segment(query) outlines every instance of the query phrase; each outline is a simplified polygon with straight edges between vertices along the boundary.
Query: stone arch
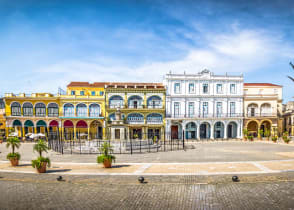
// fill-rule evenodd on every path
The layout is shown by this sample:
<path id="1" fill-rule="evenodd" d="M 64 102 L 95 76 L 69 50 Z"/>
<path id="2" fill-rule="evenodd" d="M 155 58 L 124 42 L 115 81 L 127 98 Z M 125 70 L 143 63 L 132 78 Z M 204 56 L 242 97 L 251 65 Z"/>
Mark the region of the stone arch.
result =
<path id="1" fill-rule="evenodd" d="M 186 122 L 185 129 L 185 138 L 188 139 L 196 139 L 197 137 L 197 124 L 194 122 L 188 122 L 187 124 Z"/>
<path id="2" fill-rule="evenodd" d="M 227 126 L 227 137 L 230 138 L 237 138 L 238 136 L 238 127 L 239 127 L 237 122 L 233 121 L 230 121 Z"/>
<path id="3" fill-rule="evenodd" d="M 214 123 L 214 138 L 224 138 L 225 126 L 224 122 L 220 121 L 218 121 Z"/>
<path id="4" fill-rule="evenodd" d="M 211 124 L 209 122 L 203 121 L 205 122 L 201 122 L 199 129 L 200 133 L 200 139 L 208 139 L 210 138 L 212 134 L 211 133 Z"/>
<path id="5" fill-rule="evenodd" d="M 247 126 L 247 128 L 249 135 L 253 135 L 255 137 L 259 136 L 258 135 L 258 131 L 259 125 L 257 121 L 253 120 L 252 120 L 248 122 L 246 128 Z"/>

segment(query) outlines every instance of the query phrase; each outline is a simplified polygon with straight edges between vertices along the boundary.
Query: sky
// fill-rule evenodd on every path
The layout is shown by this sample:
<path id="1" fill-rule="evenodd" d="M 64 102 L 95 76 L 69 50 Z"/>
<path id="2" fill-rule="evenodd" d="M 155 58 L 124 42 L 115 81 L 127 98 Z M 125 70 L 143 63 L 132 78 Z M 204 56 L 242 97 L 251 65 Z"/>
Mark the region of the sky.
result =
<path id="1" fill-rule="evenodd" d="M 95 82 L 110 81 L 149 82 L 162 82 L 163 76 L 170 71 L 174 73 L 198 73 L 204 69 L 208 69 L 216 74 L 243 74 L 245 82 L 268 82 L 283 85 L 283 97 L 285 103 L 290 100 L 294 100 L 294 83 L 288 79 L 287 75 L 294 76 L 294 71 L 289 64 L 291 60 L 294 64 L 294 0 L 196 0 L 192 1 L 186 0 L 107 0 L 103 1 L 87 0 L 0 0 L 0 96 L 10 92 L 17 93 L 46 92 L 57 93 L 59 87 L 65 89 L 67 84 L 72 81 L 84 81 Z"/>

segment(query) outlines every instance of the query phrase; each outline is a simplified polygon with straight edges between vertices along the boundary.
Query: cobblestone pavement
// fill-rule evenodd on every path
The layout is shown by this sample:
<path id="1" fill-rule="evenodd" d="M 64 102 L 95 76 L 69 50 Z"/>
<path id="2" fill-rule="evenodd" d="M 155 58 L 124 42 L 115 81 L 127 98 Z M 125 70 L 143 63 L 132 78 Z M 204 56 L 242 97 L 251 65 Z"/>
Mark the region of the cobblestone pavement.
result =
<path id="1" fill-rule="evenodd" d="M 287 159 L 294 159 L 294 146 L 292 145 L 270 143 L 266 141 L 261 142 L 227 141 L 213 141 L 209 142 L 194 143 L 195 149 L 189 149 L 185 151 L 157 152 L 159 153 L 132 154 L 134 155 L 127 154 L 117 155 L 117 163 L 139 163 L 137 162 L 146 163 L 150 163 L 187 162 L 213 162 L 248 161 L 278 160 Z M 77 154 L 73 155 L 62 155 L 51 151 L 47 154 L 53 162 L 90 162 L 95 163 L 97 154 L 90 155 L 86 154 L 81 155 Z M 38 155 L 32 152 L 33 143 L 25 143 L 21 145 L 20 150 L 19 150 L 22 156 L 22 160 L 29 161 L 36 157 Z M 0 160 L 6 160 L 6 156 L 9 151 L 5 146 L 5 142 L 4 144 L 0 144 Z"/>
<path id="2" fill-rule="evenodd" d="M 56 176 L 47 174 L 38 175 L 28 174 L 18 174 L 0 173 L 0 208 L 3 209 L 239 209 L 294 209 L 294 173 L 288 173 L 277 175 L 240 176 L 241 182 L 237 183 L 232 183 L 229 176 L 205 177 L 186 176 L 154 177 L 146 177 L 147 183 L 143 184 L 139 184 L 136 177 L 128 176 L 124 177 L 112 176 L 103 177 L 71 176 L 65 176 L 63 181 L 60 182 L 56 181 Z"/>

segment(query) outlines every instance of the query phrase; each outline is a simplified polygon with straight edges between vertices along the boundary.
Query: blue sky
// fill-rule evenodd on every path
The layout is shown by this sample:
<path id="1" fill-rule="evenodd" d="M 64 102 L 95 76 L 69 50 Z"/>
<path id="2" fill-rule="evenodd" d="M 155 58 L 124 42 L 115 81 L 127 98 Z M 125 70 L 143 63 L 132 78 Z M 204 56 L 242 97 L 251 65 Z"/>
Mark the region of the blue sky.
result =
<path id="1" fill-rule="evenodd" d="M 294 83 L 287 79 L 287 75 L 294 76 L 294 72 L 289 65 L 290 61 L 294 62 L 294 1 L 290 0 L 219 1 L 188 1 L 162 0 L 144 1 L 110 0 L 106 1 L 42 0 L 0 0 L 0 69 L 1 73 L 0 82 L 0 95 L 9 92 L 49 92 L 56 93 L 59 86 L 63 88 L 71 81 L 134 81 L 161 82 L 164 74 L 170 71 L 196 73 L 206 68 L 218 74 L 230 73 L 235 74 L 244 73 L 245 82 L 271 82 L 284 86 L 284 102 L 292 100 Z"/>

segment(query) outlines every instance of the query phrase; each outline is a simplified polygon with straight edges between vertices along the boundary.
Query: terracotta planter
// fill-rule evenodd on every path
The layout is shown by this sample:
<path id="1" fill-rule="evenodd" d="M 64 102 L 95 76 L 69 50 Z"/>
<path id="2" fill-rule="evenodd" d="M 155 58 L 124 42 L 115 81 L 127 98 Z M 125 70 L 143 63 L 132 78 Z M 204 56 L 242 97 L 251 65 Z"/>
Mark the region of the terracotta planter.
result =
<path id="1" fill-rule="evenodd" d="M 37 168 L 38 173 L 46 173 L 47 162 L 42 162 L 42 164 L 40 168 Z"/>
<path id="2" fill-rule="evenodd" d="M 105 159 L 103 163 L 104 167 L 107 168 L 111 168 L 112 166 L 112 161 L 108 159 Z"/>
<path id="3" fill-rule="evenodd" d="M 14 159 L 10 159 L 11 165 L 14 166 L 18 166 L 19 164 L 19 160 L 16 158 L 12 158 Z"/>

